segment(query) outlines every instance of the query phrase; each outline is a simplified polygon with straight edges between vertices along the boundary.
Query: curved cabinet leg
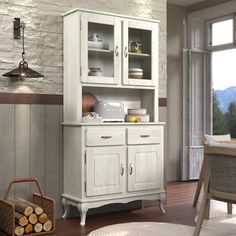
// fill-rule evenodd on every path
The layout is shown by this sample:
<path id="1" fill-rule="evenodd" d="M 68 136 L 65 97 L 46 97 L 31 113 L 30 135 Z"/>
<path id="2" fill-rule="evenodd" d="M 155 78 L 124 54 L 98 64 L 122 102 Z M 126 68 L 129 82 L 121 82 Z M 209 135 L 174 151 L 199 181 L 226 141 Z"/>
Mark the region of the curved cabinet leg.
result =
<path id="1" fill-rule="evenodd" d="M 64 198 L 62 198 L 62 204 L 64 208 L 64 214 L 62 216 L 63 219 L 66 219 L 70 211 L 70 205 L 68 204 L 66 199 Z"/>
<path id="2" fill-rule="evenodd" d="M 166 214 L 166 212 L 164 208 L 164 205 L 162 201 L 159 201 L 159 207 L 161 211 L 161 214 Z"/>
<path id="3" fill-rule="evenodd" d="M 87 204 L 82 204 L 80 202 L 77 206 L 78 209 L 80 213 L 81 220 L 80 224 L 83 228 L 85 226 L 86 216 L 88 209 L 88 208 Z"/>
<path id="4" fill-rule="evenodd" d="M 164 203 L 166 200 L 166 195 L 162 193 L 161 195 L 160 193 L 159 207 L 161 211 L 161 214 L 166 214 L 166 210 L 164 208 Z"/>

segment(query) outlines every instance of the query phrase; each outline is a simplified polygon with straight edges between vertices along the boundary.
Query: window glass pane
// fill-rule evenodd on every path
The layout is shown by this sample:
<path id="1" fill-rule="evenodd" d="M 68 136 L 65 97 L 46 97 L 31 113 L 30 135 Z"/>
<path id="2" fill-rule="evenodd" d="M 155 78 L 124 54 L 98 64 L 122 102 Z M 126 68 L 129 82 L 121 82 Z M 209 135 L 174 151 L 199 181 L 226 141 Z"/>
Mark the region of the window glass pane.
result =
<path id="1" fill-rule="evenodd" d="M 236 77 L 235 79 L 236 69 L 235 65 L 236 57 L 236 49 L 227 50 L 214 52 L 213 51 L 212 58 L 212 70 L 213 92 L 213 134 L 218 135 L 223 134 L 230 133 L 232 138 L 236 138 L 236 118 L 235 120 L 236 114 Z"/>
<path id="2" fill-rule="evenodd" d="M 236 72 L 236 68 L 235 64 L 236 60 L 236 49 L 232 49 L 228 50 L 218 51 L 212 53 L 212 76 L 213 86 L 214 90 L 223 90 L 233 86 L 236 86 L 236 76 L 235 78 Z"/>
<path id="3" fill-rule="evenodd" d="M 214 46 L 231 43 L 233 42 L 233 19 L 228 19 L 230 20 L 227 20 L 215 23 L 212 24 L 212 46 Z"/>

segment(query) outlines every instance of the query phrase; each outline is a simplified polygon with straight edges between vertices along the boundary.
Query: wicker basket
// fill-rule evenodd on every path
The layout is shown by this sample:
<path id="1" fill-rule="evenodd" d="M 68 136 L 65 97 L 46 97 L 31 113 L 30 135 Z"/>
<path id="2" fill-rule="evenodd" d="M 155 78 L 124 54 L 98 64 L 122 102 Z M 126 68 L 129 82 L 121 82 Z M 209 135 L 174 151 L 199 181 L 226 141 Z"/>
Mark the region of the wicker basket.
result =
<path id="1" fill-rule="evenodd" d="M 38 188 L 39 192 L 40 193 L 33 193 L 32 196 L 32 201 L 34 204 L 38 205 L 44 209 L 44 211 L 48 216 L 48 218 L 52 221 L 53 225 L 53 226 L 52 230 L 48 232 L 44 232 L 27 234 L 28 236 L 33 235 L 37 235 L 46 234 L 54 232 L 56 224 L 55 223 L 55 201 L 52 199 L 48 197 L 44 196 L 41 186 L 37 178 L 23 178 L 21 179 L 16 179 L 10 182 L 9 186 L 3 199 L 0 199 L 0 230 L 1 230 L 10 235 L 13 236 L 15 235 L 15 206 L 9 201 L 8 200 L 9 193 L 13 184 L 17 183 L 28 182 L 35 182 Z"/>

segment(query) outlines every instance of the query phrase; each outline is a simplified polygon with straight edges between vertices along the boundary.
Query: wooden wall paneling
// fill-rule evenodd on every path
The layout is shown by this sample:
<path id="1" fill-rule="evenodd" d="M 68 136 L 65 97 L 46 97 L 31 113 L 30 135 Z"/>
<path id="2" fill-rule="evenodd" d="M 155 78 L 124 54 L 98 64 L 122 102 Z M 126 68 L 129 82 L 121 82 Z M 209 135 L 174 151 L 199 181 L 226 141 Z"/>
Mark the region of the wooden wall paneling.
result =
<path id="1" fill-rule="evenodd" d="M 0 93 L 0 104 L 43 104 L 55 104 L 53 105 L 63 104 L 63 95 L 59 94 L 42 94 L 24 93 Z"/>
<path id="2" fill-rule="evenodd" d="M 60 106 L 51 106 L 49 105 L 45 107 L 46 111 L 45 118 L 46 118 L 45 123 L 45 148 L 46 152 L 45 165 L 45 179 L 46 177 L 45 186 L 45 191 L 46 195 L 55 199 L 56 205 L 56 210 L 57 218 L 59 215 L 59 208 L 61 196 L 60 187 L 60 178 L 59 178 L 61 174 L 60 169 L 60 145 L 61 147 L 60 140 L 60 131 L 61 127 L 60 120 Z"/>
<path id="3" fill-rule="evenodd" d="M 14 105 L 10 105 L 2 104 L 0 106 L 0 138 L 1 136 L 0 148 L 0 196 L 3 196 L 9 183 L 14 177 L 14 164 L 15 166 L 14 159 Z M 11 196 L 13 196 L 15 192 L 11 191 Z"/>
<path id="4" fill-rule="evenodd" d="M 45 105 L 31 105 L 31 176 L 33 177 L 37 177 L 39 180 L 44 191 L 45 191 L 45 138 Z M 33 192 L 37 190 L 35 186 L 35 184 L 31 184 L 31 192 Z"/>
<path id="5" fill-rule="evenodd" d="M 30 131 L 30 105 L 26 104 L 28 105 L 15 105 L 15 140 L 15 177 L 18 178 L 23 178 L 30 177 L 30 142 L 31 138 Z M 30 189 L 30 184 L 28 183 L 23 183 L 21 184 L 16 184 L 15 189 L 15 196 L 30 199 L 31 194 Z"/>

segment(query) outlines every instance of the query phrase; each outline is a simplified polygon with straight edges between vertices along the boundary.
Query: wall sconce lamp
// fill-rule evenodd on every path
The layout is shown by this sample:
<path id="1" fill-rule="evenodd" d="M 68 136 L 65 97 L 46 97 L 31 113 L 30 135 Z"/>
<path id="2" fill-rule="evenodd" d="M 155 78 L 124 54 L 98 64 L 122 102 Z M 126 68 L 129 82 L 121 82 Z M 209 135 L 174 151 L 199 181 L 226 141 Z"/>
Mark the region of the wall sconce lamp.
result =
<path id="1" fill-rule="evenodd" d="M 44 77 L 43 75 L 33 70 L 28 67 L 28 63 L 25 61 L 25 57 L 24 38 L 24 31 L 26 24 L 26 23 L 20 21 L 20 18 L 14 18 L 13 26 L 14 28 L 14 38 L 16 39 L 20 39 L 21 37 L 21 28 L 22 30 L 22 50 L 23 48 L 22 55 L 22 61 L 20 61 L 19 66 L 18 68 L 11 70 L 11 71 L 4 74 L 3 75 L 4 77 L 8 77 L 13 79 L 16 80 L 22 80 L 25 78 L 35 78 Z"/>

